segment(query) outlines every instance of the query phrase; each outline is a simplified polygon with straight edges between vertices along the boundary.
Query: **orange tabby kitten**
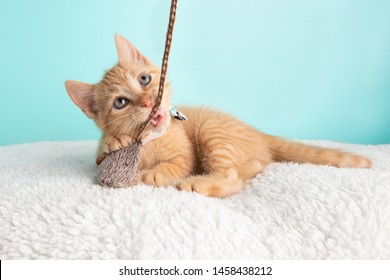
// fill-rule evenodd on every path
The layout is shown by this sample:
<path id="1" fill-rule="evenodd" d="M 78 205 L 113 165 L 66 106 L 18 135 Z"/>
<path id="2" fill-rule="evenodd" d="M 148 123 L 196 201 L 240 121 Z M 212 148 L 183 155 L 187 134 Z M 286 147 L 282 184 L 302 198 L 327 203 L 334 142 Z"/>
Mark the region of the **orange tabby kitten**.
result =
<path id="1" fill-rule="evenodd" d="M 171 94 L 169 83 L 166 81 L 163 100 L 159 110 L 147 127 L 145 134 L 157 131 L 163 133 L 162 136 L 146 144 L 142 149 L 138 177 L 140 182 L 155 186 L 175 186 L 179 189 L 197 192 L 208 196 L 225 197 L 236 193 L 242 189 L 246 180 L 251 179 L 273 161 L 289 161 L 329 165 L 338 167 L 369 168 L 371 164 L 370 160 L 362 156 L 291 142 L 272 136 L 264 134 L 237 119 L 223 113 L 204 108 L 186 107 L 178 108 L 188 117 L 188 121 L 181 121 L 171 118 L 169 111 Z M 119 59 L 119 63 L 106 73 L 102 81 L 96 84 L 88 84 L 75 81 L 67 81 L 65 85 L 70 98 L 86 115 L 94 120 L 96 124 L 103 132 L 99 151 L 99 155 L 120 149 L 133 141 L 137 134 L 139 126 L 144 122 L 154 104 L 158 88 L 160 69 L 153 64 L 122 36 L 116 34 L 115 41 Z"/>

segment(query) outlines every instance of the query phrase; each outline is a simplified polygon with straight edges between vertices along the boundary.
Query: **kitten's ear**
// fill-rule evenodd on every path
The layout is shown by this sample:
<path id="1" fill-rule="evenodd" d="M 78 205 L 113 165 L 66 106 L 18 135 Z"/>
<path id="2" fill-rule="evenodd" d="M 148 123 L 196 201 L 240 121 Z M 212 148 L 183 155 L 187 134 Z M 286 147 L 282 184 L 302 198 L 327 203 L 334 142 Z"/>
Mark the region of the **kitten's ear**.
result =
<path id="1" fill-rule="evenodd" d="M 119 62 L 135 62 L 140 63 L 150 64 L 150 61 L 145 56 L 140 53 L 136 47 L 125 38 L 119 34 L 115 34 L 115 42 L 118 55 L 118 58 Z"/>
<path id="2" fill-rule="evenodd" d="M 97 116 L 97 112 L 95 106 L 94 95 L 95 85 L 71 80 L 65 81 L 65 86 L 69 96 L 76 105 L 90 118 L 95 119 Z"/>

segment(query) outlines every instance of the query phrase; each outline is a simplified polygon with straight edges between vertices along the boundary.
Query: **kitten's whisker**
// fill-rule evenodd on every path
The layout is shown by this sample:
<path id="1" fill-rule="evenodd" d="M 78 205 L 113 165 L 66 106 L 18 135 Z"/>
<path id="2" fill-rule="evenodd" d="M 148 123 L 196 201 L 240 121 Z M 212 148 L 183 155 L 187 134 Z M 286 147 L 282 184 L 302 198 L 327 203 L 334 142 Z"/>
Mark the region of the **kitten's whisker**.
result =
<path id="1" fill-rule="evenodd" d="M 109 137 L 110 135 L 109 142 L 114 138 L 116 138 L 116 135 L 119 131 L 121 129 L 126 125 L 128 124 L 128 120 L 126 120 L 123 124 L 119 126 L 113 134 L 108 134 Z"/>
<path id="2" fill-rule="evenodd" d="M 134 119 L 130 124 L 129 122 L 128 130 L 127 128 L 126 134 L 131 136 L 133 137 L 132 138 L 134 138 L 134 141 L 137 135 L 135 135 L 133 136 L 133 134 L 135 131 L 137 127 L 137 123 Z"/>
<path id="3" fill-rule="evenodd" d="M 138 124 L 137 121 L 138 116 L 142 115 L 142 112 L 138 112 L 136 115 L 136 117 L 131 119 L 131 121 L 128 126 L 128 130 L 126 132 L 127 135 L 133 135 L 134 131 L 135 133 L 135 129 L 136 129 Z"/>
<path id="4" fill-rule="evenodd" d="M 123 124 L 119 126 L 113 134 L 108 134 L 109 137 L 110 135 L 109 141 L 111 141 L 111 139 L 116 138 L 116 135 L 119 131 L 121 129 L 125 126 L 129 126 L 127 127 L 132 128 L 134 123 L 136 122 L 136 118 L 142 113 L 139 112 L 135 114 L 134 113 L 134 118 L 128 119 L 125 120 Z M 134 131 L 134 128 L 133 129 Z M 126 133 L 127 135 L 127 132 Z"/>
<path id="5" fill-rule="evenodd" d="M 130 135 L 132 135 L 134 131 L 137 126 L 137 122 L 136 119 L 133 119 L 131 123 L 129 125 L 129 129 L 128 134 L 130 131 L 131 128 L 131 132 Z"/>
<path id="6" fill-rule="evenodd" d="M 138 127 L 136 122 L 133 122 L 131 126 L 129 126 L 129 130 L 128 133 L 129 135 L 133 135 L 133 132 L 134 134 L 137 127 Z M 134 137 L 135 139 L 137 135 L 135 135 Z"/>
<path id="7" fill-rule="evenodd" d="M 138 112 L 136 113 L 129 113 L 123 116 L 117 118 L 105 124 L 102 128 L 103 128 L 112 123 L 118 120 L 122 119 L 126 117 L 132 116 L 133 119 L 135 119 L 139 117 L 142 113 L 143 112 Z"/>
<path id="8" fill-rule="evenodd" d="M 106 124 L 105 126 L 115 121 L 131 115 L 134 117 L 132 119 L 127 119 L 126 119 L 124 123 L 118 127 L 118 129 L 112 134 L 108 134 L 111 136 L 115 136 L 118 131 L 125 125 L 130 124 L 131 122 L 133 120 L 137 118 L 139 114 L 140 113 L 137 113 L 133 114 L 127 114 L 124 116 L 118 118 Z M 130 122 L 129 124 L 129 120 L 130 120 Z"/>
<path id="9" fill-rule="evenodd" d="M 102 128 L 103 128 L 112 123 L 123 118 L 127 117 L 131 115 L 131 113 L 127 114 L 123 116 L 117 118 L 105 124 Z"/>

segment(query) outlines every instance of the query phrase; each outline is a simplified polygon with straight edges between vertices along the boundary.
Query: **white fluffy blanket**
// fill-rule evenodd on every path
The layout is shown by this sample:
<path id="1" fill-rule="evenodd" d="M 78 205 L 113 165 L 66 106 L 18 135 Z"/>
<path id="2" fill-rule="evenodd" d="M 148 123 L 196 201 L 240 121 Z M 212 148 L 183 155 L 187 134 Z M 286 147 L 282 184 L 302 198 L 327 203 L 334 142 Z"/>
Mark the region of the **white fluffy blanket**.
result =
<path id="1" fill-rule="evenodd" d="M 371 170 L 355 169 L 343 169 L 305 164 L 277 163 L 270 165 L 263 174 L 258 175 L 241 193 L 225 199 L 208 198 L 198 194 L 178 191 L 173 188 L 154 188 L 142 185 L 126 189 L 110 189 L 100 187 L 95 181 L 96 168 L 94 159 L 97 142 L 93 141 L 49 142 L 0 147 L 0 259 L 245 259 L 390 259 L 390 145 L 369 146 L 340 144 L 329 142 L 310 142 L 318 145 L 342 149 L 366 155 L 373 160 L 374 166 Z"/>

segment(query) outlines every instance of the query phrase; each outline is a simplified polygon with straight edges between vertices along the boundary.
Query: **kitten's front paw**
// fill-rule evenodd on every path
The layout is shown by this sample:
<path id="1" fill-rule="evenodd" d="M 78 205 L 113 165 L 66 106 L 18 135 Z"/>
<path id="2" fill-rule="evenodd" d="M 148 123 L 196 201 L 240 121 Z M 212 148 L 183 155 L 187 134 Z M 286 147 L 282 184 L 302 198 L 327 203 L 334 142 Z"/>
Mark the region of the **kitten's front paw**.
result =
<path id="1" fill-rule="evenodd" d="M 119 150 L 132 144 L 133 140 L 131 137 L 127 136 L 122 136 L 118 138 L 117 138 L 110 136 L 106 136 L 103 138 L 102 145 L 102 151 L 107 154 Z"/>
<path id="2" fill-rule="evenodd" d="M 138 181 L 148 185 L 157 186 L 167 186 L 171 184 L 172 183 L 170 179 L 165 176 L 162 173 L 151 170 L 146 170 L 139 173 L 138 174 Z"/>

